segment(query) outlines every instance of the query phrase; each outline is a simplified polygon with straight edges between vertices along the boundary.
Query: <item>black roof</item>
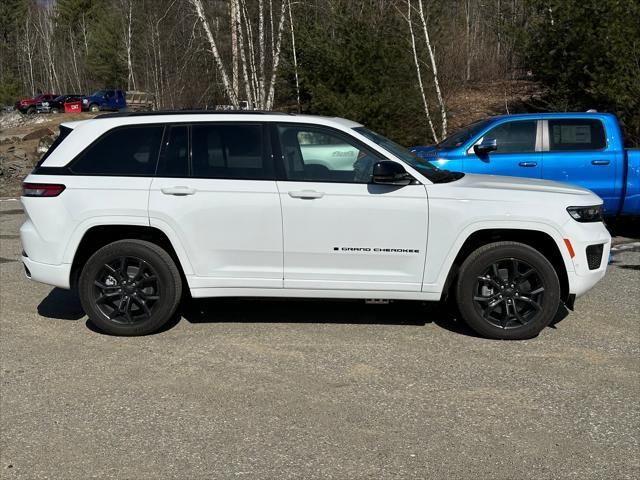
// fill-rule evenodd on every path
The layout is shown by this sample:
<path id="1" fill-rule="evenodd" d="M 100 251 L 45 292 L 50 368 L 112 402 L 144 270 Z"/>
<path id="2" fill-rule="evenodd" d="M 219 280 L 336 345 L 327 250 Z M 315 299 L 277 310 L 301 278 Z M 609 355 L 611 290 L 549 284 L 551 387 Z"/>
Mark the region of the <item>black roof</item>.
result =
<path id="1" fill-rule="evenodd" d="M 165 110 L 163 111 L 144 111 L 118 112 L 102 114 L 95 117 L 96 119 L 105 118 L 115 118 L 126 117 L 147 116 L 170 115 L 177 115 L 181 114 L 186 115 L 198 114 L 213 115 L 238 114 L 244 114 L 248 115 L 252 114 L 263 115 L 292 115 L 284 112 L 268 111 L 246 110 Z"/>

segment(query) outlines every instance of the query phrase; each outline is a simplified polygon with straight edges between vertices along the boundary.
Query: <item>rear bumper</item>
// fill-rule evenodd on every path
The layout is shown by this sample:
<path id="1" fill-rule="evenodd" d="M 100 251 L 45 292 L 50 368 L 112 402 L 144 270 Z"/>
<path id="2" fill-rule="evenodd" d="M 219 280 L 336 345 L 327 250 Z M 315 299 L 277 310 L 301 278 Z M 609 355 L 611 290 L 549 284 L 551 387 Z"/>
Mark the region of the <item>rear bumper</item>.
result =
<path id="1" fill-rule="evenodd" d="M 23 256 L 21 259 L 25 267 L 25 275 L 30 279 L 42 283 L 65 289 L 70 289 L 70 278 L 71 264 L 51 265 L 33 261 L 27 257 Z"/>

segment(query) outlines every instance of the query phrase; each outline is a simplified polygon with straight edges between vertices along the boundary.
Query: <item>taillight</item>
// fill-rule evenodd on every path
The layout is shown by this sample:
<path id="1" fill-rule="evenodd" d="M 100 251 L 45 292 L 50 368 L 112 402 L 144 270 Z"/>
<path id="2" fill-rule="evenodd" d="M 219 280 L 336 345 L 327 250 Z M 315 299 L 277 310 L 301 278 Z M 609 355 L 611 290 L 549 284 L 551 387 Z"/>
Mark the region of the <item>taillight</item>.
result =
<path id="1" fill-rule="evenodd" d="M 28 183 L 24 182 L 23 185 L 23 196 L 28 197 L 55 197 L 59 195 L 66 189 L 65 185 L 57 184 L 44 184 Z"/>

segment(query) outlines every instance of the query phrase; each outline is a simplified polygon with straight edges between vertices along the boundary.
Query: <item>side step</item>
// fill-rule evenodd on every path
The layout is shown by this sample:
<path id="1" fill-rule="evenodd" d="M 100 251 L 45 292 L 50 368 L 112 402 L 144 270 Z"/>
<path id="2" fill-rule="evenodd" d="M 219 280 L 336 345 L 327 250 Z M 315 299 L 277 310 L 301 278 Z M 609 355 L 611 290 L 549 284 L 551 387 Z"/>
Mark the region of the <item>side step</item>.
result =
<path id="1" fill-rule="evenodd" d="M 365 303 L 368 304 L 375 304 L 380 305 L 384 304 L 385 305 L 390 303 L 392 301 L 388 299 L 365 299 Z"/>

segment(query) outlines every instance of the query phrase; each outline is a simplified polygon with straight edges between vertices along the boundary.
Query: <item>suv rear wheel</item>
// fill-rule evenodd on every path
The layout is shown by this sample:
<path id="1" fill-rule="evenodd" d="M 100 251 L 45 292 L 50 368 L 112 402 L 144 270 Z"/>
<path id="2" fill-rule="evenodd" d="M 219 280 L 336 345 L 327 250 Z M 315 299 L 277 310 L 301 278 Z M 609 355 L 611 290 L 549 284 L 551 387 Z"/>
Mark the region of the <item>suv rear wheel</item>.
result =
<path id="1" fill-rule="evenodd" d="M 460 313 L 469 326 L 479 334 L 489 338 L 500 339 L 527 339 L 535 336 L 553 320 L 560 302 L 560 284 L 554 268 L 542 254 L 528 245 L 514 242 L 497 242 L 483 246 L 472 253 L 461 266 L 456 289 L 456 297 Z"/>
<path id="2" fill-rule="evenodd" d="M 82 305 L 92 322 L 102 330 L 109 334 L 129 336 L 144 335 L 158 330 L 173 316 L 180 300 L 182 291 L 182 284 L 179 272 L 174 262 L 167 252 L 155 244 L 139 240 L 122 240 L 104 246 L 89 258 L 81 273 L 79 281 L 79 294 Z"/>

